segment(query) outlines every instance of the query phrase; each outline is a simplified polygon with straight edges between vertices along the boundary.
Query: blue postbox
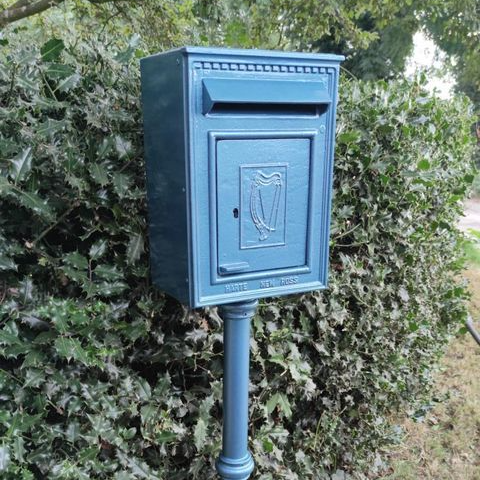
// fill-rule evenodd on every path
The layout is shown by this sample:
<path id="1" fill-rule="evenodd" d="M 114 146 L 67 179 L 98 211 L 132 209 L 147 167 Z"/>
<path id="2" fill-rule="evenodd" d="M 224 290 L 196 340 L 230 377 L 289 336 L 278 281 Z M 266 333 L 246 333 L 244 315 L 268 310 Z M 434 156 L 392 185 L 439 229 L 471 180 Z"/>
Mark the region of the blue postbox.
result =
<path id="1" fill-rule="evenodd" d="M 158 287 L 192 308 L 221 304 L 224 321 L 224 425 L 222 454 L 217 462 L 217 470 L 224 479 L 247 479 L 253 468 L 253 461 L 247 449 L 248 395 L 248 355 L 249 321 L 254 312 L 258 298 L 323 289 L 327 286 L 329 231 L 335 122 L 340 56 L 335 55 L 212 48 L 186 47 L 142 59 L 141 66 L 152 280 Z"/>
<path id="2" fill-rule="evenodd" d="M 191 307 L 214 305 L 325 288 L 327 283 L 328 249 L 336 100 L 340 56 L 330 55 L 185 47 L 143 59 L 141 65 L 148 194 L 152 279 L 157 286 Z"/>

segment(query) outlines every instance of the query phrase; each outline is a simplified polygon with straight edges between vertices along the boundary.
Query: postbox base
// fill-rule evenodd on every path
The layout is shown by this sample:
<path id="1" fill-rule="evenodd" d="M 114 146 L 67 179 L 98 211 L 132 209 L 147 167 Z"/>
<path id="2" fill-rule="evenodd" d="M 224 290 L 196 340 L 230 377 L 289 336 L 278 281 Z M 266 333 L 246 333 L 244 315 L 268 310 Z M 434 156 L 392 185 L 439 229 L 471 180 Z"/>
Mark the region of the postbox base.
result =
<path id="1" fill-rule="evenodd" d="M 254 469 L 254 462 L 251 454 L 248 452 L 245 457 L 238 459 L 229 458 L 222 455 L 216 460 L 216 467 L 217 471 L 223 480 L 247 480 Z"/>

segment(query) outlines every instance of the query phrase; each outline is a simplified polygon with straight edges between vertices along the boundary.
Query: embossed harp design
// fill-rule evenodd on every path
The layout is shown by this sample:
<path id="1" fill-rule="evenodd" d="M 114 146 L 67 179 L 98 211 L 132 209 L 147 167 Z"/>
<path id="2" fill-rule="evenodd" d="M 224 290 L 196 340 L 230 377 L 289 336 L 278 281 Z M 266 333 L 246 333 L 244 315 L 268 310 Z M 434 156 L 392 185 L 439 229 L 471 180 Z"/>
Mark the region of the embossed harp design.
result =
<path id="1" fill-rule="evenodd" d="M 267 239 L 271 233 L 275 231 L 278 216 L 280 201 L 283 185 L 281 173 L 277 172 L 267 175 L 260 170 L 256 172 L 251 185 L 250 206 L 250 213 L 255 226 L 260 234 L 259 240 L 263 241 Z M 266 195 L 262 195 L 262 189 L 269 186 L 273 188 L 273 194 L 271 191 L 268 200 Z"/>

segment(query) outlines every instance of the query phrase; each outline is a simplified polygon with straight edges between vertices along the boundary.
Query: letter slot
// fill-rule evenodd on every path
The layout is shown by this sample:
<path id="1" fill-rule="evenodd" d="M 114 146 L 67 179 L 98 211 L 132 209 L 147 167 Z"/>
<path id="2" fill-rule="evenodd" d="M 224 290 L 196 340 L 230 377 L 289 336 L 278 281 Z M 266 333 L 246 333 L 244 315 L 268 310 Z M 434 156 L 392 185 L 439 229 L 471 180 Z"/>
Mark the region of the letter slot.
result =
<path id="1" fill-rule="evenodd" d="M 236 80 L 216 78 L 208 78 L 203 80 L 203 114 L 231 114 L 296 115 L 316 115 L 321 108 L 331 103 L 331 99 L 326 88 L 325 83 L 316 81 L 287 81 L 277 80 L 271 81 L 252 79 L 246 79 Z"/>

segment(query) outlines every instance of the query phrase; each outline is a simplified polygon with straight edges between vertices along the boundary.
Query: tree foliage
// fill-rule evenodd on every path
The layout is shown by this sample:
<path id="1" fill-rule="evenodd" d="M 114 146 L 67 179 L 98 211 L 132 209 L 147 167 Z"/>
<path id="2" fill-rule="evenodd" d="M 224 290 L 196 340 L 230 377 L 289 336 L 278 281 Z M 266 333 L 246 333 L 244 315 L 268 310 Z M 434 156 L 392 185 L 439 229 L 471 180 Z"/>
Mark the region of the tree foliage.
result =
<path id="1" fill-rule="evenodd" d="M 347 58 L 344 68 L 361 79 L 384 79 L 395 78 L 403 73 L 406 61 L 413 49 L 413 34 L 422 27 L 448 55 L 458 83 L 457 88 L 468 95 L 477 105 L 480 100 L 480 46 L 480 5 L 479 0 L 428 0 L 420 3 L 409 0 L 405 2 L 357 0 L 239 0 L 150 0 L 146 2 L 134 2 L 127 0 L 18 0 L 14 3 L 3 0 L 0 4 L 0 28 L 6 24 L 55 7 L 69 17 L 67 22 L 75 21 L 77 30 L 91 31 L 96 29 L 129 36 L 138 32 L 149 51 L 160 51 L 173 45 L 190 44 L 224 45 L 251 48 L 263 48 L 333 52 L 345 54 Z M 58 25 L 61 31 L 66 18 Z"/>
<path id="2" fill-rule="evenodd" d="M 451 69 L 457 79 L 457 90 L 467 94 L 480 110 L 480 0 L 460 0 L 462 1 L 436 2 L 424 13 L 423 21 L 436 43 L 446 52 L 451 63 Z"/>

